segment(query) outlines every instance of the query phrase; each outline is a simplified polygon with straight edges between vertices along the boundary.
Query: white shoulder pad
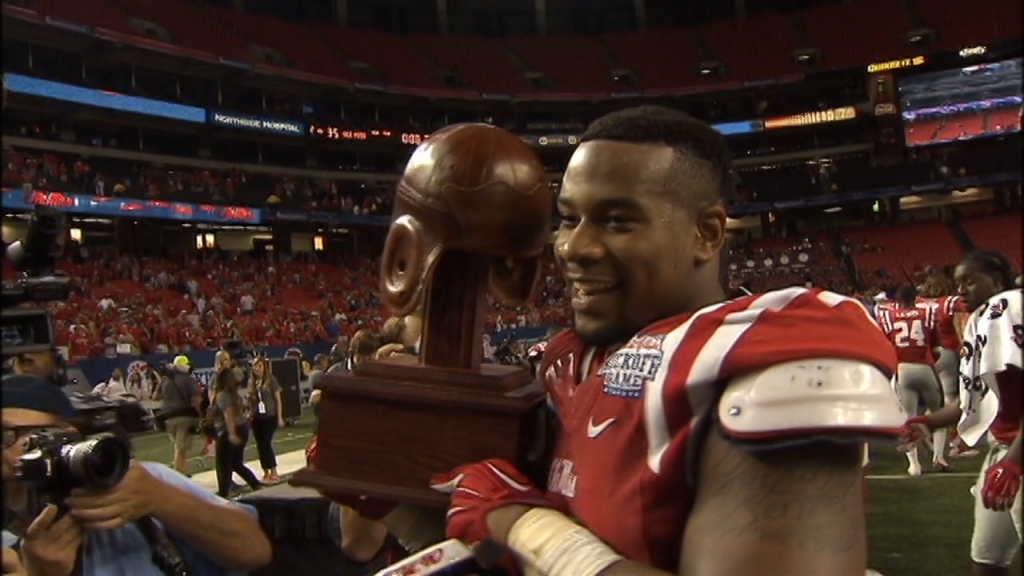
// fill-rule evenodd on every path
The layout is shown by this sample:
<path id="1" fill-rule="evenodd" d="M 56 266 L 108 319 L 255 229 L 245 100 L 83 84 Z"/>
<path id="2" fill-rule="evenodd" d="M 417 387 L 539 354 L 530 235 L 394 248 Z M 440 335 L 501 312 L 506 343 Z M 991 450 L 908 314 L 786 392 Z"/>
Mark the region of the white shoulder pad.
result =
<path id="1" fill-rule="evenodd" d="M 726 434 L 739 440 L 767 440 L 793 437 L 843 434 L 864 435 L 895 435 L 907 418 L 889 378 L 879 369 L 868 363 L 846 359 L 822 358 L 784 363 L 734 379 L 730 382 L 719 402 L 718 413 L 721 426 Z"/>

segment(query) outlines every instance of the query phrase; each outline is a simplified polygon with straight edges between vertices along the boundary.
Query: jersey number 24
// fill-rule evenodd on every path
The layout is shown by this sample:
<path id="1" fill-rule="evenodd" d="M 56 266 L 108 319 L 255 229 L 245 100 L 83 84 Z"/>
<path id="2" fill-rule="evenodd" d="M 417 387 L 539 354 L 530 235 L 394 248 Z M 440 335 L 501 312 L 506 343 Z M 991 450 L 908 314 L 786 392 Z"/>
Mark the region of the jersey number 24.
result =
<path id="1" fill-rule="evenodd" d="M 921 320 L 914 320 L 912 321 L 898 321 L 893 324 L 895 345 L 900 348 L 904 348 L 913 346 L 918 347 L 922 347 L 926 345 L 926 339 L 925 334 Z"/>

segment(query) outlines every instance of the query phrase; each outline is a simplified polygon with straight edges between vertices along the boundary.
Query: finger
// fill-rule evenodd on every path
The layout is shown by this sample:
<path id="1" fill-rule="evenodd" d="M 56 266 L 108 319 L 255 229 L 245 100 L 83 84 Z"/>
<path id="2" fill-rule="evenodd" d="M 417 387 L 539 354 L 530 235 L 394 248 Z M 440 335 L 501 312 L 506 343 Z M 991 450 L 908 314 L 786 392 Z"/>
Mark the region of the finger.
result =
<path id="1" fill-rule="evenodd" d="M 10 548 L 3 548 L 2 553 L 2 574 L 20 574 L 24 569 L 20 557 L 16 551 Z"/>
<path id="2" fill-rule="evenodd" d="M 61 535 L 53 540 L 54 549 L 60 550 L 64 549 L 75 548 L 82 542 L 82 537 L 84 533 L 84 526 L 69 517 L 70 521 L 70 526 L 60 534 Z"/>
<path id="3" fill-rule="evenodd" d="M 103 493 L 98 493 L 94 491 L 88 491 L 81 489 L 76 489 L 71 492 L 72 495 L 65 500 L 66 505 L 70 508 L 75 510 L 82 509 L 90 509 L 103 508 L 114 505 L 123 500 L 123 496 L 114 491 L 107 491 Z"/>
<path id="4" fill-rule="evenodd" d="M 31 523 L 25 533 L 26 538 L 35 538 L 48 531 L 57 515 L 58 511 L 57 506 L 51 504 L 46 507 Z"/>
<path id="5" fill-rule="evenodd" d="M 438 475 L 431 479 L 430 484 L 430 488 L 439 492 L 450 494 L 456 489 L 465 477 L 465 473 L 453 472 Z"/>
<path id="6" fill-rule="evenodd" d="M 119 528 L 128 523 L 124 518 L 118 517 L 114 517 L 95 521 L 91 521 L 81 520 L 83 530 L 98 531 L 111 530 Z"/>
<path id="7" fill-rule="evenodd" d="M 78 509 L 74 509 L 70 512 L 74 519 L 85 524 L 93 524 L 121 517 L 121 507 L 117 505 L 111 505 L 97 508 Z"/>
<path id="8" fill-rule="evenodd" d="M 983 489 L 982 496 L 982 500 L 983 506 L 987 509 L 994 509 L 994 504 L 993 500 L 990 495 L 989 491 Z"/>

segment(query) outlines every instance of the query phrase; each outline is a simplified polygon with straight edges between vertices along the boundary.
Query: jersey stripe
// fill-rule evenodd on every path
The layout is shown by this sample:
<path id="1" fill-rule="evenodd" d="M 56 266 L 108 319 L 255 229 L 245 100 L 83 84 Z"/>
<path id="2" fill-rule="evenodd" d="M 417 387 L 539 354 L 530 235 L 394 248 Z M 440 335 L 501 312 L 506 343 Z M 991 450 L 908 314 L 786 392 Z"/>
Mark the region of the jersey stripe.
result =
<path id="1" fill-rule="evenodd" d="M 717 378 L 724 360 L 733 345 L 747 330 L 751 328 L 762 313 L 768 310 L 781 310 L 798 298 L 808 293 L 807 288 L 795 287 L 765 294 L 754 300 L 747 309 L 728 314 L 721 325 L 703 346 L 690 368 L 686 377 L 686 382 L 709 382 Z M 704 405 L 704 398 L 693 398 L 691 404 L 695 406 Z"/>
<path id="2" fill-rule="evenodd" d="M 850 304 L 855 305 L 858 309 L 862 311 L 866 318 L 874 323 L 875 319 L 871 313 L 863 303 L 856 299 L 832 292 L 826 291 L 818 292 L 817 298 L 824 303 L 834 308 L 842 304 Z"/>
<path id="3" fill-rule="evenodd" d="M 696 321 L 705 315 L 733 302 L 722 303 L 700 310 L 684 323 L 666 336 L 661 349 L 672 360 L 661 364 L 652 382 L 648 384 L 644 399 L 645 426 L 648 442 L 648 466 L 655 474 L 660 473 L 662 459 L 671 441 L 667 412 L 664 400 L 664 390 L 669 372 L 677 370 L 686 377 L 684 381 L 705 383 L 715 378 L 728 351 L 744 332 L 751 327 L 759 315 L 766 310 L 780 310 L 800 296 L 809 293 L 806 288 L 797 287 L 773 292 L 750 300 L 747 306 L 725 315 L 714 327 L 701 326 L 711 331 L 704 340 L 694 339 L 688 343 L 696 353 L 696 357 L 686 365 L 680 366 L 677 362 L 676 352 Z M 697 395 L 715 393 L 709 387 L 687 388 L 691 406 L 702 406 L 706 400 Z"/>
<path id="4" fill-rule="evenodd" d="M 695 313 L 687 320 L 666 335 L 661 347 L 664 360 L 659 367 L 652 381 L 647 384 L 644 396 L 644 424 L 648 442 L 648 467 L 655 473 L 659 473 L 661 468 L 661 459 L 671 440 L 663 397 L 666 381 L 674 363 L 676 352 L 682 343 L 694 322 L 700 318 L 725 306 L 729 302 L 722 302 L 703 309 Z"/>

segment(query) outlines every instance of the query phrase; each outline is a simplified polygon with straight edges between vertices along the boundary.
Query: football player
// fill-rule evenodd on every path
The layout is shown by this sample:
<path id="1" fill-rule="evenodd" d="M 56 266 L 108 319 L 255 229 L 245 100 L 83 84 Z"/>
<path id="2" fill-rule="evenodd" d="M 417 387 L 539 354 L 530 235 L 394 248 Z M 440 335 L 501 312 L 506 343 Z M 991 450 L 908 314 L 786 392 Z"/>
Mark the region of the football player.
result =
<path id="1" fill-rule="evenodd" d="M 953 294 L 953 289 L 946 277 L 938 274 L 930 277 L 922 288 L 920 300 L 932 306 L 935 310 L 936 336 L 938 351 L 935 367 L 942 389 L 944 405 L 959 403 L 958 368 L 958 353 L 962 338 L 962 329 L 968 315 L 963 299 Z M 933 467 L 950 470 L 943 457 L 947 447 L 948 429 L 942 428 L 935 431 L 933 435 Z M 960 444 L 957 439 L 954 454 L 959 455 L 968 454 L 959 448 Z"/>
<path id="2" fill-rule="evenodd" d="M 1020 486 L 1022 473 L 1022 356 L 1024 333 L 1020 288 L 1014 288 L 1009 262 L 1003 254 L 992 251 L 977 251 L 968 254 L 956 269 L 955 279 L 959 292 L 971 314 L 966 323 L 960 354 L 961 385 L 958 403 L 949 405 L 938 412 L 909 419 L 905 431 L 908 441 L 921 441 L 927 431 L 956 424 L 962 440 L 971 447 L 987 436 L 991 447 L 972 491 L 975 497 L 974 524 L 971 545 L 974 576 L 1009 576 L 1009 565 L 1020 548 L 1022 531 Z"/>
<path id="3" fill-rule="evenodd" d="M 434 488 L 451 493 L 447 535 L 470 543 L 490 539 L 509 546 L 527 573 L 555 576 L 601 576 L 661 574 L 782 576 L 796 574 L 865 575 L 866 564 L 865 524 L 861 489 L 860 446 L 866 436 L 896 437 L 906 417 L 889 382 L 896 367 L 895 352 L 860 303 L 836 294 L 801 287 L 727 300 L 720 273 L 728 210 L 735 190 L 728 152 L 722 135 L 706 124 L 669 108 L 645 106 L 609 114 L 590 125 L 566 168 L 558 200 L 561 221 L 555 242 L 556 259 L 570 284 L 575 329 L 558 334 L 548 346 L 540 369 L 560 425 L 546 487 L 536 487 L 508 461 L 473 462 L 434 479 Z"/>
<path id="4" fill-rule="evenodd" d="M 895 300 L 897 306 L 880 311 L 878 318 L 879 325 L 896 350 L 898 365 L 896 384 L 905 412 L 916 416 L 920 402 L 932 413 L 942 408 L 942 393 L 934 367 L 935 360 L 933 350 L 937 346 L 935 312 L 932 306 L 918 302 L 916 289 L 912 286 L 902 286 L 897 290 Z M 915 445 L 906 451 L 908 462 L 908 475 L 919 476 L 922 472 L 917 449 Z M 937 456 L 936 465 L 941 469 L 949 469 L 942 459 L 941 445 L 934 450 Z"/>

